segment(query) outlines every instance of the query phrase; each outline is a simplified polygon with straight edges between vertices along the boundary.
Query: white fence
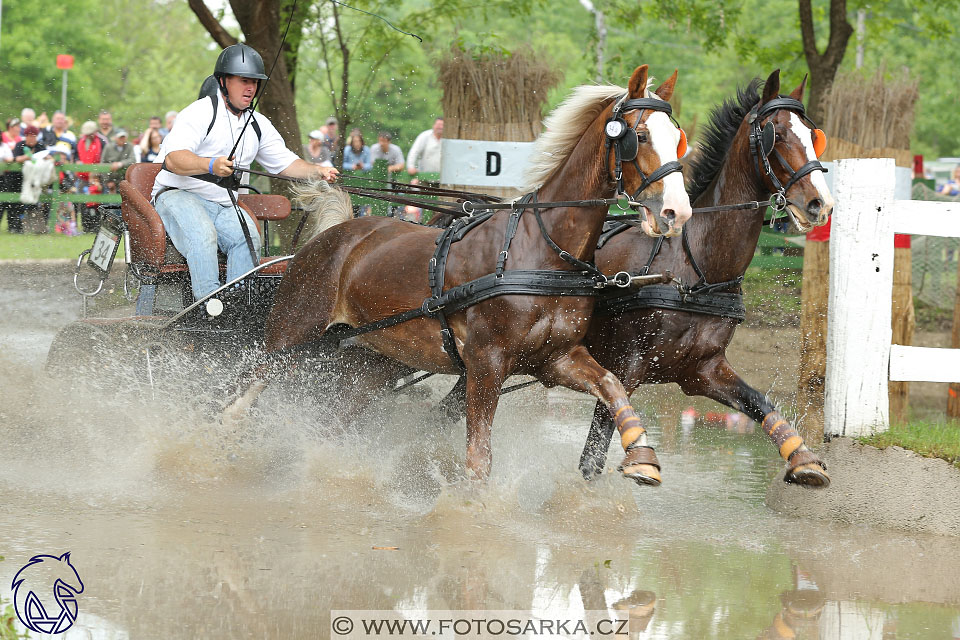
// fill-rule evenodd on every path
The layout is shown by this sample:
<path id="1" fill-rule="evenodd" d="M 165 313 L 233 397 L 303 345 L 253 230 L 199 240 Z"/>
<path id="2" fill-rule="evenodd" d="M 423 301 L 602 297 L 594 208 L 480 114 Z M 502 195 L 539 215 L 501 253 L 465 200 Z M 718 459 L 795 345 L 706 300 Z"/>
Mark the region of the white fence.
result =
<path id="1" fill-rule="evenodd" d="M 888 381 L 960 382 L 960 349 L 937 349 L 892 345 L 891 314 L 895 233 L 949 237 L 960 237 L 960 203 L 894 200 L 895 169 L 893 159 L 851 159 L 834 162 L 833 193 L 836 202 L 831 229 L 830 256 L 830 281 L 824 418 L 827 435 L 862 436 L 889 428 Z"/>

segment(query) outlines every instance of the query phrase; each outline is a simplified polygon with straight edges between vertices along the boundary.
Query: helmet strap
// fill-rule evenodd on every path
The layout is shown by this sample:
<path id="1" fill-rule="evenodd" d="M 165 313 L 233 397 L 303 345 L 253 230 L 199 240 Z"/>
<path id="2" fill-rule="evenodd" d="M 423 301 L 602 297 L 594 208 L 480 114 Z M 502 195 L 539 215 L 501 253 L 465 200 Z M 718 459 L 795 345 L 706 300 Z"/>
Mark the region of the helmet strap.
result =
<path id="1" fill-rule="evenodd" d="M 220 76 L 217 80 L 227 108 L 236 116 L 240 116 L 245 110 L 252 110 L 252 105 L 246 109 L 239 109 L 231 103 L 227 89 L 225 79 L 226 76 Z M 261 81 L 258 80 L 258 86 L 257 91 L 259 92 Z"/>

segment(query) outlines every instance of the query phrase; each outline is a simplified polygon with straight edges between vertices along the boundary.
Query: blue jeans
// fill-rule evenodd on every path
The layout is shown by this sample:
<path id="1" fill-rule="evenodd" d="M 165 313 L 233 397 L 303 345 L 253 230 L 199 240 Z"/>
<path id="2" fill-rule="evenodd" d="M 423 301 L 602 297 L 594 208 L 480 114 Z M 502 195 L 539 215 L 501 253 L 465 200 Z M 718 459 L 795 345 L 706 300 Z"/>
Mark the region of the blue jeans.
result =
<path id="1" fill-rule="evenodd" d="M 227 256 L 227 266 L 226 277 L 228 282 L 242 275 L 254 267 L 235 208 L 206 200 L 190 192 L 177 189 L 164 192 L 157 198 L 156 209 L 173 244 L 185 258 L 190 272 L 194 297 L 199 300 L 221 286 L 217 256 L 218 246 Z M 261 242 L 255 223 L 244 210 L 255 250 L 259 253 Z"/>

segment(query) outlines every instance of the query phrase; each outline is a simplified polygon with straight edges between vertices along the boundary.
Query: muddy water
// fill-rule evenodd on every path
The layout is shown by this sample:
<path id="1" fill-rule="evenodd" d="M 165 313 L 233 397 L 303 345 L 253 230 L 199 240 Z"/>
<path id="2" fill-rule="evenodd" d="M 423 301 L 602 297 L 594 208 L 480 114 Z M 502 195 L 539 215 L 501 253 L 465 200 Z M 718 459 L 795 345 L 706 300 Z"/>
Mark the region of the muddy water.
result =
<path id="1" fill-rule="evenodd" d="M 458 610 L 515 609 L 555 614 L 636 604 L 639 638 L 960 638 L 960 564 L 956 539 L 916 536 L 810 522 L 772 513 L 762 504 L 766 486 L 780 466 L 773 449 L 751 425 L 719 415 L 719 406 L 690 401 L 671 389 L 648 389 L 636 395 L 664 465 L 664 487 L 640 490 L 611 472 L 590 485 L 581 480 L 575 466 L 593 403 L 574 393 L 533 388 L 504 398 L 494 428 L 494 474 L 488 485 L 478 488 L 462 478 L 464 426 L 440 427 L 428 411 L 450 380 L 366 410 L 362 430 L 342 428 L 324 403 L 269 394 L 240 429 L 226 429 L 210 415 L 211 398 L 134 394 L 105 397 L 73 391 L 43 372 L 43 358 L 56 330 L 80 312 L 61 270 L 0 266 L 0 538 L 0 596 L 11 601 L 10 579 L 32 555 L 68 552 L 85 585 L 77 624 L 67 638 L 327 638 L 332 609 Z M 742 331 L 738 348 L 742 360 L 755 363 L 752 379 L 775 394 L 789 390 L 791 356 L 766 335 Z M 690 423 L 679 414 L 692 403 L 702 417 Z"/>

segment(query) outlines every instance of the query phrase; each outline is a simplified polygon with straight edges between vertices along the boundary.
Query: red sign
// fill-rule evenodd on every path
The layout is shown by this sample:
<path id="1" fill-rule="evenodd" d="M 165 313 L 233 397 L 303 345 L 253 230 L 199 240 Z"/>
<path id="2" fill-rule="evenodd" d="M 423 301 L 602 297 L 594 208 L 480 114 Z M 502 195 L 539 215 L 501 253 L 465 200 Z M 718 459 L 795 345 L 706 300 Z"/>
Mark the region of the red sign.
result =
<path id="1" fill-rule="evenodd" d="M 72 55 L 64 54 L 58 54 L 56 60 L 56 64 L 57 68 L 63 70 L 68 70 L 73 68 L 74 62 L 74 58 Z"/>

